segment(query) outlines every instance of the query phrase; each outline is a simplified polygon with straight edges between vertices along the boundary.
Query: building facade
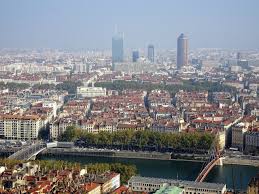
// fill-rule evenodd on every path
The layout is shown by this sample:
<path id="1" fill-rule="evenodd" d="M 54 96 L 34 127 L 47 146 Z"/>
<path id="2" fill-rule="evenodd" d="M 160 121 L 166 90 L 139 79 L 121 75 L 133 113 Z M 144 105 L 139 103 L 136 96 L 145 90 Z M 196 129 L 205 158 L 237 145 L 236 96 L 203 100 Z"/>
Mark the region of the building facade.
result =
<path id="1" fill-rule="evenodd" d="M 259 153 L 259 132 L 257 131 L 250 131 L 246 133 L 245 136 L 245 151 L 250 152 L 255 152 Z"/>
<path id="2" fill-rule="evenodd" d="M 77 96 L 85 97 L 89 97 L 89 98 L 101 96 L 106 96 L 106 88 L 98 87 L 77 87 Z"/>
<path id="3" fill-rule="evenodd" d="M 133 176 L 128 182 L 129 187 L 130 191 L 135 192 L 146 192 L 150 193 L 151 192 L 155 192 L 163 187 L 168 186 L 176 186 L 182 188 L 184 192 L 182 193 L 187 194 L 195 194 L 199 193 L 206 194 L 224 194 L 226 191 L 226 185 L 224 184 L 200 182 L 189 181 L 177 180 L 169 179 L 151 178 L 147 177 Z"/>
<path id="4" fill-rule="evenodd" d="M 188 65 L 188 39 L 183 33 L 178 37 L 177 42 L 177 69 L 181 69 L 184 66 Z"/>
<path id="5" fill-rule="evenodd" d="M 120 187 L 120 174 L 114 173 L 110 172 L 112 173 L 106 172 L 108 173 L 105 173 L 97 177 L 98 178 L 94 181 L 101 185 L 101 193 L 105 194 L 110 193 L 116 189 Z"/>
<path id="6" fill-rule="evenodd" d="M 243 126 L 236 126 L 232 127 L 232 147 L 237 148 L 241 151 L 243 151 L 244 147 L 245 133 L 248 130 Z"/>
<path id="7" fill-rule="evenodd" d="M 150 45 L 152 44 L 148 45 L 148 60 L 153 63 L 154 63 L 155 57 L 154 45 Z"/>
<path id="8" fill-rule="evenodd" d="M 123 50 L 123 36 L 119 34 L 115 34 L 117 35 L 113 36 L 112 41 L 112 63 L 123 62 L 124 51 Z"/>
<path id="9" fill-rule="evenodd" d="M 39 131 L 44 127 L 42 120 L 39 116 L 35 115 L 28 116 L 12 115 L 2 115 L 0 118 L 0 130 L 1 136 L 7 139 L 31 140 L 34 140 L 38 138 Z"/>

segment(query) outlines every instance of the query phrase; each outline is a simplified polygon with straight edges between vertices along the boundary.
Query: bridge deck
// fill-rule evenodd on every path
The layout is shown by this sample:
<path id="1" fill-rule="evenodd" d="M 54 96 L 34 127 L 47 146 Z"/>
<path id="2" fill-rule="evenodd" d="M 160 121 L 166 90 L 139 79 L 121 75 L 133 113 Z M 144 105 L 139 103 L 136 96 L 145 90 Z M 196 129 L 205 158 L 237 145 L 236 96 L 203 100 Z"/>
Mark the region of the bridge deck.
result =
<path id="1" fill-rule="evenodd" d="M 196 179 L 195 182 L 203 182 L 206 177 L 208 174 L 218 162 L 220 159 L 220 157 L 217 157 L 212 160 L 205 166 Z"/>
<path id="2" fill-rule="evenodd" d="M 22 149 L 16 152 L 7 158 L 9 159 L 24 160 L 28 160 L 34 156 L 35 156 L 39 153 L 45 149 L 46 149 L 46 145 L 47 144 L 39 142 L 41 143 L 37 143 L 30 146 Z"/>

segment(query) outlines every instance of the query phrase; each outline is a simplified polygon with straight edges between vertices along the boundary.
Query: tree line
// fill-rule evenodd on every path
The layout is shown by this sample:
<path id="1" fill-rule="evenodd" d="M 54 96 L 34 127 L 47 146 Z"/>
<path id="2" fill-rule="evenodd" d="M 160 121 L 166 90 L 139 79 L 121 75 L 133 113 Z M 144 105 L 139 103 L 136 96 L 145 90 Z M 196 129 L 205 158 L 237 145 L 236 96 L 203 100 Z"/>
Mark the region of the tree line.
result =
<path id="1" fill-rule="evenodd" d="M 149 92 L 156 89 L 162 90 L 166 90 L 172 94 L 176 94 L 179 90 L 192 91 L 200 91 L 219 92 L 230 92 L 232 93 L 236 91 L 236 89 L 232 87 L 223 85 L 221 83 L 217 82 L 201 81 L 203 82 L 187 81 L 182 81 L 182 84 L 180 84 L 168 85 L 164 83 L 156 84 L 143 82 L 135 81 L 131 81 L 115 80 L 117 81 L 109 82 L 99 82 L 95 84 L 95 86 L 100 87 L 104 87 L 111 90 L 115 90 L 122 91 L 128 89 L 141 90 L 145 90 Z"/>
<path id="2" fill-rule="evenodd" d="M 218 82 L 199 81 L 201 82 L 187 81 L 182 81 L 182 84 L 168 85 L 164 83 L 156 84 L 142 82 L 136 81 L 129 81 L 117 80 L 113 82 L 99 82 L 94 85 L 100 87 L 104 87 L 111 90 L 115 90 L 122 91 L 127 89 L 142 90 L 151 91 L 156 89 L 165 90 L 169 91 L 172 94 L 176 94 L 179 90 L 192 91 L 199 91 L 220 92 L 224 91 L 227 92 L 234 92 L 237 90 L 234 88 L 229 86 L 223 85 Z M 75 94 L 78 86 L 83 86 L 82 82 L 78 81 L 65 81 L 56 85 L 52 84 L 34 84 L 31 89 L 54 90 L 63 90 L 68 91 L 69 94 Z M 18 89 L 22 90 L 25 89 L 30 88 L 30 85 L 26 83 L 20 83 L 10 82 L 8 83 L 0 82 L 0 89 L 8 88 L 12 91 L 17 91 Z"/>
<path id="3" fill-rule="evenodd" d="M 95 174 L 102 173 L 109 171 L 116 172 L 116 173 L 120 173 L 121 181 L 123 183 L 127 183 L 128 180 L 133 176 L 137 174 L 137 169 L 135 165 L 124 164 L 118 163 L 110 163 L 112 164 L 104 163 L 97 163 L 93 164 L 88 164 L 87 167 L 88 172 L 91 173 Z"/>
<path id="4" fill-rule="evenodd" d="M 137 169 L 135 165 L 124 164 L 118 163 L 110 163 L 112 164 L 106 163 L 91 163 L 83 165 L 84 164 L 74 162 L 70 162 L 61 160 L 34 160 L 36 161 L 31 161 L 32 164 L 36 164 L 40 165 L 41 170 L 47 172 L 50 170 L 55 170 L 72 169 L 79 170 L 83 168 L 87 168 L 87 173 L 97 174 L 101 174 L 105 172 L 110 171 L 118 173 L 120 173 L 122 183 L 127 183 L 128 180 L 133 176 L 137 174 Z M 26 161 L 16 160 L 4 159 L 0 159 L 0 165 L 2 166 L 6 166 L 8 169 L 12 169 L 17 165 L 21 164 Z"/>
<path id="5" fill-rule="evenodd" d="M 11 82 L 3 83 L 5 82 L 0 82 L 0 89 L 4 89 L 8 88 L 9 90 L 14 92 L 18 90 L 22 90 L 26 89 L 30 87 L 30 85 L 26 83 L 21 83 Z"/>
<path id="6" fill-rule="evenodd" d="M 27 89 L 31 87 L 32 89 L 43 90 L 56 90 L 60 91 L 64 90 L 68 92 L 70 94 L 75 94 L 78 86 L 82 86 L 83 84 L 82 82 L 78 81 L 77 82 L 71 81 L 65 81 L 56 85 L 52 84 L 45 83 L 47 84 L 35 84 L 32 86 L 28 85 L 30 84 L 25 83 L 7 82 L 9 83 L 0 82 L 0 89 L 4 89 L 7 88 L 11 91 L 14 91 Z"/>
<path id="7" fill-rule="evenodd" d="M 127 150 L 144 150 L 157 151 L 162 152 L 171 150 L 178 151 L 192 152 L 199 151 L 208 151 L 211 147 L 214 142 L 215 135 L 205 132 L 196 132 L 188 133 L 184 132 L 178 133 L 164 133 L 152 131 L 147 129 L 142 131 L 127 130 L 123 130 L 117 131 L 112 133 L 103 131 L 96 134 L 90 133 L 86 131 L 71 126 L 66 128 L 66 131 L 59 137 L 59 141 L 75 141 L 78 146 L 88 147 L 109 148 Z"/>
<path id="8" fill-rule="evenodd" d="M 74 82 L 76 81 L 65 81 L 56 85 L 52 84 L 36 84 L 32 86 L 33 89 L 50 90 L 66 91 L 70 94 L 74 94 L 76 93 L 77 87 L 82 86 L 83 84 L 82 82 L 78 81 Z"/>

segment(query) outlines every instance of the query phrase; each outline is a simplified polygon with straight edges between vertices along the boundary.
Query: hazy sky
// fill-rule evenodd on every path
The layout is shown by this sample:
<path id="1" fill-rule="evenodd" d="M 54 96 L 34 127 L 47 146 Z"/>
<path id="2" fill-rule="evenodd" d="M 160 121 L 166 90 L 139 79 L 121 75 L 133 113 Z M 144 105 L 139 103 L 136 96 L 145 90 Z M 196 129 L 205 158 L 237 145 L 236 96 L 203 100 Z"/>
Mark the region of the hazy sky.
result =
<path id="1" fill-rule="evenodd" d="M 152 43 L 157 47 L 161 48 L 174 49 L 176 46 L 176 38 L 182 31 L 189 36 L 191 48 L 235 48 L 242 49 L 259 48 L 259 0 L 0 0 L 0 48 L 42 48 L 109 49 L 111 46 L 111 37 L 114 31 L 114 27 L 116 23 L 119 30 L 125 33 L 125 47 L 130 48 L 141 48 L 146 47 L 148 43 Z"/>

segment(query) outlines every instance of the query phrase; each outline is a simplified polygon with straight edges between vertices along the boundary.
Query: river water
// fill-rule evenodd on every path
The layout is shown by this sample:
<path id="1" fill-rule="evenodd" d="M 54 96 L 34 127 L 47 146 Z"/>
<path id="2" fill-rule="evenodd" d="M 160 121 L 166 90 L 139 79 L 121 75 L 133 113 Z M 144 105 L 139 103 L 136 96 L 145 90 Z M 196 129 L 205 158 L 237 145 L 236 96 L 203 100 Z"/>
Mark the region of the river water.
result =
<path id="1" fill-rule="evenodd" d="M 137 159 L 113 158 L 100 157 L 96 157 L 58 156 L 39 156 L 38 160 L 39 159 L 48 160 L 64 160 L 72 162 L 78 162 L 82 164 L 95 163 L 99 162 L 112 163 L 117 162 L 127 164 L 133 164 L 137 167 L 139 175 L 144 176 L 164 178 L 168 178 L 190 180 L 194 181 L 200 171 L 202 167 L 203 163 L 199 162 L 181 161 L 165 161 L 159 160 Z M 226 165 L 222 166 L 217 166 L 213 168 L 213 169 L 206 178 L 205 182 L 209 182 L 226 183 L 228 188 L 241 189 L 246 190 L 249 180 L 259 172 L 259 168 L 251 166 L 231 165 Z"/>

